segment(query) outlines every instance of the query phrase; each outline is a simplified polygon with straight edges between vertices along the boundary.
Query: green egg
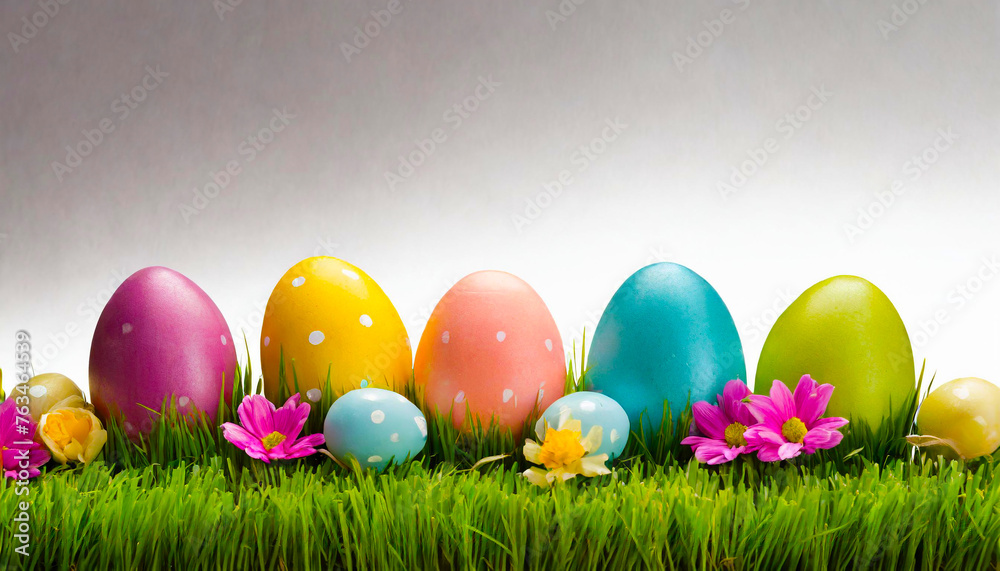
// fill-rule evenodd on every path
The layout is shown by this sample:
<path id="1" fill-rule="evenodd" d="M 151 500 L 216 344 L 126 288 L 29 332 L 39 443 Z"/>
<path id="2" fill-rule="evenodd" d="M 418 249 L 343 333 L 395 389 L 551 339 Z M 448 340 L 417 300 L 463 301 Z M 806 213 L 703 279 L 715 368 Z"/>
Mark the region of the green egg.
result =
<path id="1" fill-rule="evenodd" d="M 892 412 L 899 411 L 914 394 L 916 382 L 912 347 L 904 325 L 894 306 L 884 293 L 867 280 L 853 276 L 837 276 L 812 286 L 790 305 L 775 323 L 765 342 L 756 372 L 755 392 L 766 395 L 774 380 L 782 380 L 791 390 L 803 375 L 808 374 L 819 382 L 833 384 L 835 389 L 825 415 L 866 421 L 874 430 Z"/>

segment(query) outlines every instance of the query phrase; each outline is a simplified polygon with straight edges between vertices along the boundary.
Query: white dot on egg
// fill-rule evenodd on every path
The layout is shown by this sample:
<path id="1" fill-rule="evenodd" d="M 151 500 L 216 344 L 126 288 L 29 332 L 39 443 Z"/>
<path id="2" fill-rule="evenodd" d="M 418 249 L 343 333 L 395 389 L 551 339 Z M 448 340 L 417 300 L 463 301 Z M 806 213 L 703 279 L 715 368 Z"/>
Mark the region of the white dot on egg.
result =
<path id="1" fill-rule="evenodd" d="M 384 459 L 380 456 L 376 455 L 373 455 L 368 457 L 367 461 L 370 463 L 377 463 L 382 461 Z"/>
<path id="2" fill-rule="evenodd" d="M 506 337 L 506 333 L 503 331 L 498 331 L 496 337 L 499 342 L 503 342 L 504 341 Z"/>
<path id="3" fill-rule="evenodd" d="M 296 278 L 291 282 L 293 287 L 299 287 L 305 283 L 305 278 L 301 276 L 300 276 Z"/>
<path id="4" fill-rule="evenodd" d="M 225 335 L 221 335 L 220 337 L 222 345 L 227 345 L 227 339 Z"/>
<path id="5" fill-rule="evenodd" d="M 186 396 L 180 396 L 177 401 L 177 405 L 180 407 L 185 407 L 189 404 L 190 400 L 190 398 Z"/>
<path id="6" fill-rule="evenodd" d="M 547 350 L 551 352 L 553 349 L 553 343 L 551 339 L 546 339 L 544 343 Z"/>
<path id="7" fill-rule="evenodd" d="M 395 443 L 399 442 L 400 438 L 398 433 L 392 433 L 390 437 L 390 441 Z"/>
<path id="8" fill-rule="evenodd" d="M 464 392 L 465 391 L 459 391 L 454 398 L 454 402 L 459 403 L 463 402 L 465 400 L 466 396 Z"/>
<path id="9" fill-rule="evenodd" d="M 963 387 L 958 387 L 953 390 L 953 395 L 962 400 L 968 399 L 969 394 L 969 390 Z"/>
<path id="10" fill-rule="evenodd" d="M 324 334 L 320 331 L 312 331 L 309 336 L 309 342 L 313 345 L 318 345 L 323 342 L 325 338 Z"/>
<path id="11" fill-rule="evenodd" d="M 40 385 L 36 385 L 31 387 L 28 391 L 30 396 L 35 398 L 39 398 L 44 397 L 47 393 L 47 387 Z"/>
<path id="12" fill-rule="evenodd" d="M 411 348 L 411 342 L 409 338 L 410 337 L 406 337 L 404 341 L 406 347 Z"/>
<path id="13" fill-rule="evenodd" d="M 503 398 L 503 402 L 506 403 L 513 397 L 513 391 L 510 389 L 505 389 L 502 394 Z"/>
<path id="14" fill-rule="evenodd" d="M 443 344 L 448 344 L 450 340 L 450 332 L 448 331 L 444 331 L 441 336 L 441 340 Z"/>
<path id="15" fill-rule="evenodd" d="M 127 421 L 124 424 L 126 431 L 130 432 L 134 431 L 134 425 Z"/>
<path id="16" fill-rule="evenodd" d="M 359 320 L 361 324 L 365 327 L 371 327 L 373 323 L 373 322 L 372 318 L 368 315 L 366 314 L 362 314 L 364 315 L 361 315 Z"/>
<path id="17" fill-rule="evenodd" d="M 385 419 L 385 413 L 381 410 L 375 410 L 370 415 L 372 422 L 376 424 L 381 424 Z"/>
<path id="18" fill-rule="evenodd" d="M 264 340 L 264 345 L 265 347 L 269 346 L 270 340 L 270 338 L 269 337 L 265 337 Z"/>
<path id="19" fill-rule="evenodd" d="M 360 383 L 360 387 L 362 388 L 366 388 L 368 387 L 370 383 L 368 379 L 363 379 Z"/>
<path id="20" fill-rule="evenodd" d="M 133 329 L 133 325 L 130 323 L 124 323 L 122 326 L 122 333 L 127 335 L 127 334 L 131 333 Z"/>
<path id="21" fill-rule="evenodd" d="M 544 389 L 539 389 L 537 398 L 537 402 L 540 403 L 542 402 L 544 395 Z"/>
<path id="22" fill-rule="evenodd" d="M 596 406 L 594 402 L 587 400 L 583 400 L 579 406 L 581 410 L 587 412 L 591 412 L 595 410 Z"/>
<path id="23" fill-rule="evenodd" d="M 365 393 L 360 397 L 364 400 L 368 400 L 373 402 L 379 400 L 379 394 L 375 391 L 365 391 Z"/>
<path id="24" fill-rule="evenodd" d="M 307 399 L 313 402 L 319 402 L 322 396 L 322 392 L 319 388 L 314 388 L 307 391 L 306 394 Z"/>
<path id="25" fill-rule="evenodd" d="M 618 429 L 612 429 L 610 432 L 610 441 L 611 443 L 615 443 L 620 439 L 620 435 L 617 430 Z"/>
<path id="26" fill-rule="evenodd" d="M 982 416 L 977 416 L 972 420 L 977 423 L 984 427 L 987 427 L 987 423 L 986 419 Z"/>
<path id="27" fill-rule="evenodd" d="M 421 416 L 417 416 L 413 418 L 415 422 L 422 435 L 425 437 L 427 436 L 427 426 L 425 418 Z"/>
<path id="28" fill-rule="evenodd" d="M 360 279 L 360 275 L 355 272 L 346 268 L 341 270 L 344 275 L 354 280 L 356 280 Z"/>

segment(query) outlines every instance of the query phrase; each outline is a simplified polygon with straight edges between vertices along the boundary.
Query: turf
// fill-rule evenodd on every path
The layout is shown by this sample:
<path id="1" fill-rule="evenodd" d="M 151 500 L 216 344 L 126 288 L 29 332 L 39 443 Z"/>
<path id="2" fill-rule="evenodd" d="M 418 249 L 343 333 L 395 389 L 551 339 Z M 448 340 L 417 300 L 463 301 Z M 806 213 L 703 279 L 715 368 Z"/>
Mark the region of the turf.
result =
<path id="1" fill-rule="evenodd" d="M 876 429 L 852 424 L 841 447 L 781 465 L 746 459 L 714 469 L 691 460 L 690 451 L 678 443 L 687 434 L 690 414 L 665 419 L 656 434 L 635 434 L 611 475 L 540 490 L 517 475 L 527 467 L 511 432 L 477 422 L 471 432 L 456 431 L 447 412 L 426 410 L 429 442 L 421 456 L 383 473 L 365 472 L 319 454 L 302 460 L 268 465 L 250 459 L 223 439 L 217 422 L 182 416 L 166 401 L 149 437 L 131 442 L 117 423 L 109 423 L 109 441 L 98 461 L 85 467 L 49 469 L 30 486 L 31 545 L 28 558 L 14 552 L 12 515 L 21 500 L 10 481 L 0 487 L 0 569 L 664 569 L 982 569 L 1000 565 L 1000 495 L 996 457 L 963 464 L 915 455 L 903 438 L 912 430 L 917 392 Z M 231 420 L 242 397 L 261 391 L 249 368 L 236 372 L 234 395 L 215 412 L 221 421 Z M 326 390 L 307 422 L 307 432 L 318 432 L 333 392 Z M 566 379 L 567 392 L 584 388 L 587 380 L 574 364 Z M 423 409 L 420 391 L 410 383 L 404 390 Z M 289 392 L 296 390 L 297 379 L 286 380 Z"/>

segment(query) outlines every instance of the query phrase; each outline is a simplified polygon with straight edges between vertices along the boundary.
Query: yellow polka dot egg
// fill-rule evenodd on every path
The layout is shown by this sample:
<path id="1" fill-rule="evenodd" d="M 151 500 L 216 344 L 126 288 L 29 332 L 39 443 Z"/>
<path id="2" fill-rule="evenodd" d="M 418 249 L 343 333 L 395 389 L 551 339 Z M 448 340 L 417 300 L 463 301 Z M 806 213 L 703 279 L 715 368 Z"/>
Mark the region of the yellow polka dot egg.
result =
<path id="1" fill-rule="evenodd" d="M 325 256 L 305 259 L 288 270 L 275 287 L 268 301 L 261 332 L 261 361 L 266 396 L 273 402 L 278 401 L 282 362 L 284 366 L 284 380 L 289 394 L 293 394 L 296 380 L 301 394 L 325 390 L 327 377 L 336 397 L 354 389 L 372 387 L 401 391 L 412 374 L 412 355 L 409 338 L 398 312 L 378 284 L 358 267 L 339 259 Z"/>

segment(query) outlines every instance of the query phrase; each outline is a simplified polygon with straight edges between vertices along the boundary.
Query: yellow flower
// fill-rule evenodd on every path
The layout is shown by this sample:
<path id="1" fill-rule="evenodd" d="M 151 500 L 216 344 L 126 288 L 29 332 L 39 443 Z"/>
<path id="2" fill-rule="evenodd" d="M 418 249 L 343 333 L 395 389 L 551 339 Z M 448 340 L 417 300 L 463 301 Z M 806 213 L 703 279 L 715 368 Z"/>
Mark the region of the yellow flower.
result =
<path id="1" fill-rule="evenodd" d="M 38 426 L 38 431 L 43 441 L 50 451 L 54 459 L 63 464 L 69 461 L 85 463 L 91 462 L 102 449 L 107 439 L 107 434 L 98 418 L 89 410 L 80 406 L 68 406 L 76 404 L 76 399 L 70 397 L 54 406 L 51 410 L 42 416 Z"/>
<path id="2" fill-rule="evenodd" d="M 600 446 L 603 436 L 602 427 L 594 425 L 586 436 L 582 437 L 581 421 L 572 419 L 569 409 L 560 414 L 558 426 L 554 429 L 545 421 L 536 431 L 541 443 L 528 439 L 524 446 L 524 454 L 527 460 L 535 464 L 543 465 L 546 469 L 531 467 L 522 474 L 531 482 L 542 487 L 549 487 L 554 483 L 571 479 L 578 475 L 589 477 L 611 473 L 606 466 L 608 454 L 588 455 Z"/>

